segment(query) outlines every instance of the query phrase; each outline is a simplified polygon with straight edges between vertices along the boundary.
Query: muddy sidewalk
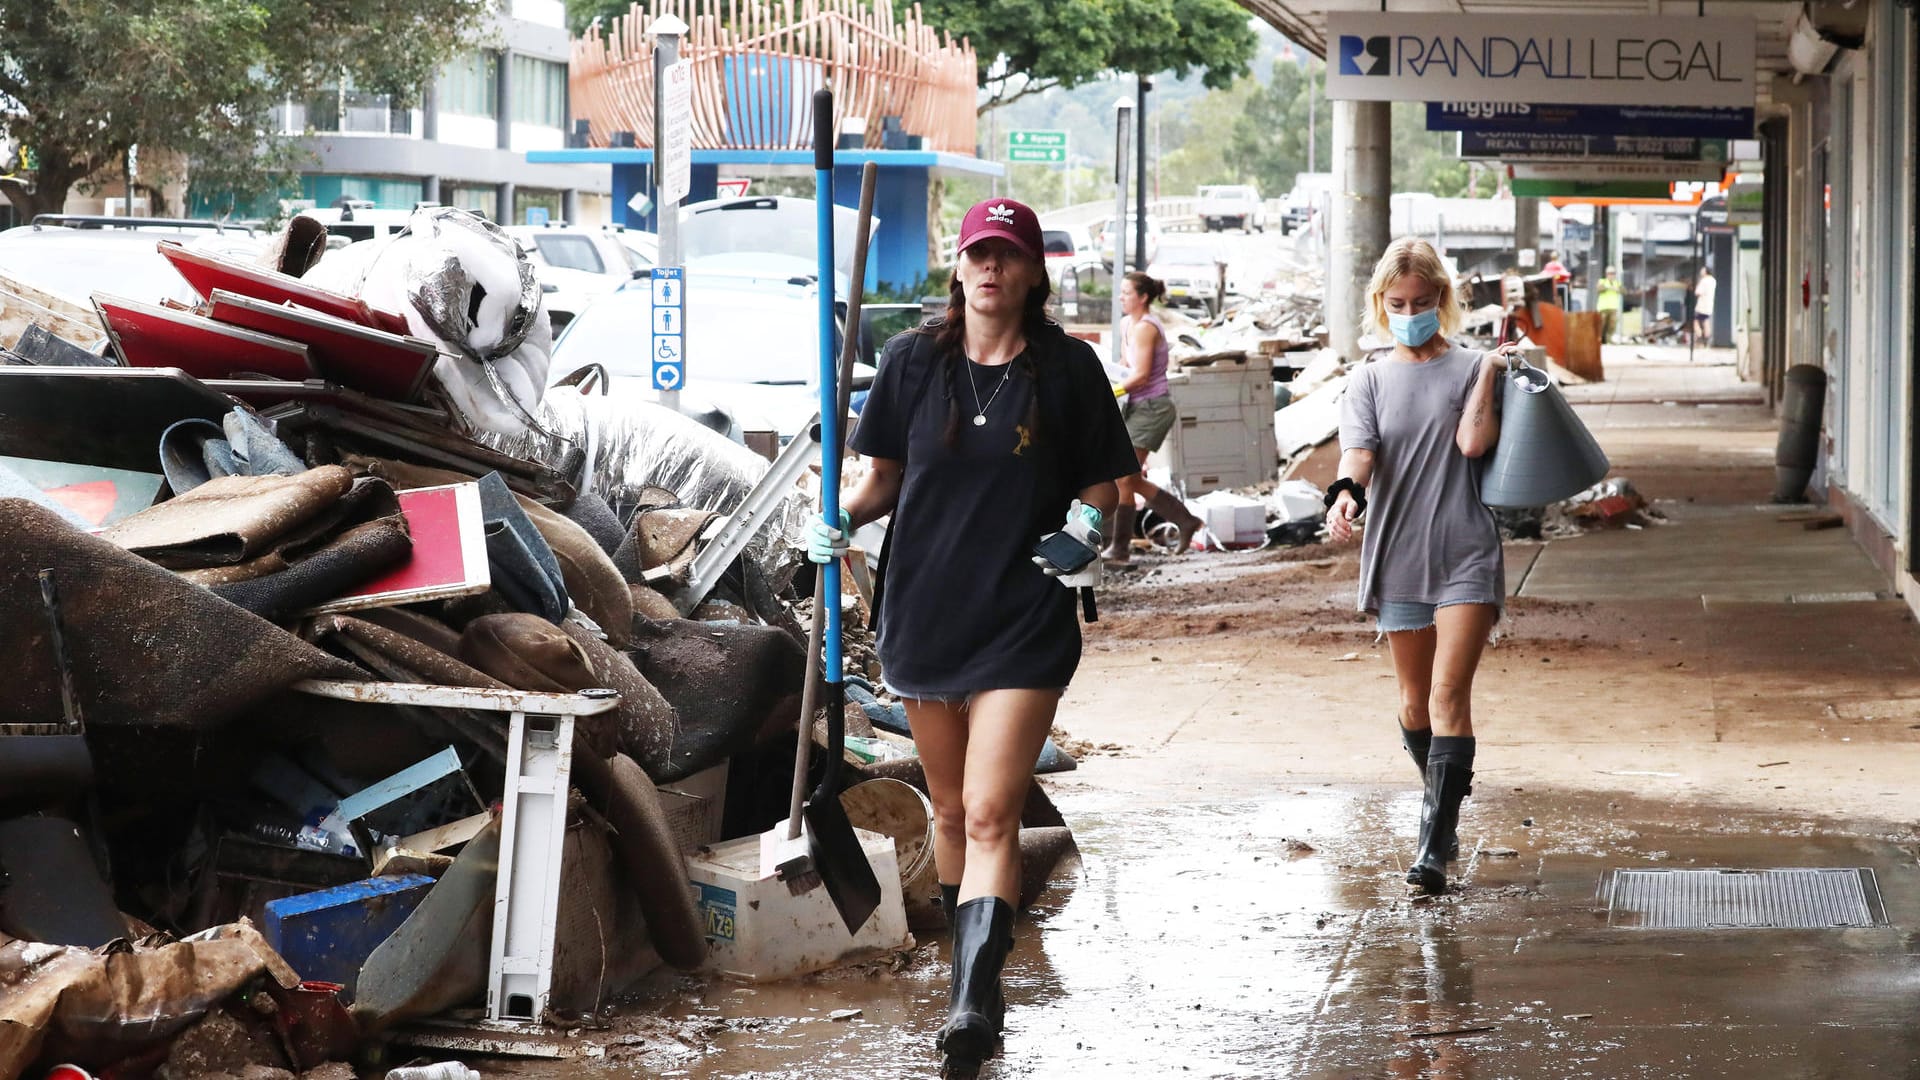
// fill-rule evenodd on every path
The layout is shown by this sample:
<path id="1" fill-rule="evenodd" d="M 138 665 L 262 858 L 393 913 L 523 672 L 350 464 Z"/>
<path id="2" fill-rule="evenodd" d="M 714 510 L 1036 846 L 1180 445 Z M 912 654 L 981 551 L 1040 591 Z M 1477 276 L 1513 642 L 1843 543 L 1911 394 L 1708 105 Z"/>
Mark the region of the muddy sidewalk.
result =
<path id="1" fill-rule="evenodd" d="M 1920 924 L 1920 788 L 1920 632 L 1842 530 L 1809 531 L 1769 506 L 1773 421 L 1725 367 L 1615 364 L 1610 385 L 1571 392 L 1615 461 L 1670 523 L 1508 548 L 1510 616 L 1477 684 L 1478 776 L 1462 817 L 1458 889 L 1439 899 L 1413 898 L 1402 879 L 1418 827 L 1419 783 L 1394 734 L 1395 692 L 1385 645 L 1353 610 L 1354 552 L 1322 547 L 1152 561 L 1110 585 L 1059 725 L 1081 768 L 1047 781 L 1082 845 L 1083 862 L 1020 924 L 1009 968 L 1007 1053 L 983 1075 L 1005 1077 L 1515 1077 L 1910 1076 L 1920 1067 L 1920 977 L 1912 931 Z M 624 1015 L 658 1012 L 640 1027 L 590 1034 L 605 1056 L 576 1064 L 510 1066 L 513 1076 L 933 1077 L 932 1036 L 945 1011 L 944 941 L 934 939 L 892 963 L 774 988 L 662 979 Z M 1727 893 L 1712 928 L 1654 929 L 1678 908 L 1646 893 L 1661 885 Z M 1797 868 L 1784 904 L 1742 903 L 1738 891 L 1763 876 L 1689 873 L 1725 869 Z"/>

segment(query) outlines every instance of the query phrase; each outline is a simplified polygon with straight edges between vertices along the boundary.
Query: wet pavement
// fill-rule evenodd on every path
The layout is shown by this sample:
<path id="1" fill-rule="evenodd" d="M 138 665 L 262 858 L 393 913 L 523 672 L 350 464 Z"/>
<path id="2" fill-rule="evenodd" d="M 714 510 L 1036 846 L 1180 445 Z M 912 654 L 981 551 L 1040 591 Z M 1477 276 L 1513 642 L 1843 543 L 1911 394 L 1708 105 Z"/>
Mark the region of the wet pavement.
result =
<path id="1" fill-rule="evenodd" d="M 1916 836 L 1752 815 L 1676 814 L 1670 805 L 1548 793 L 1483 791 L 1466 803 L 1458 889 L 1443 898 L 1415 899 L 1401 880 L 1419 812 L 1412 780 L 1402 788 L 1307 788 L 1252 802 L 1133 805 L 1124 796 L 1091 794 L 1061 804 L 1079 833 L 1084 858 L 1021 924 L 1007 973 L 1008 1033 L 1004 1055 L 982 1077 L 1817 1077 L 1914 1075 L 1920 1059 L 1920 975 L 1911 928 L 1920 924 Z M 938 1075 L 931 1038 L 944 1013 L 944 943 L 927 941 L 896 970 L 882 966 L 787 985 L 752 987 L 667 977 L 628 1008 L 676 1021 L 679 1037 L 656 1035 L 588 1063 L 520 1066 L 511 1075 L 577 1076 L 906 1078 Z M 1891 926 L 1870 929 L 1657 931 L 1608 926 L 1600 883 L 1610 868 L 1871 867 Z M 621 1040 L 586 1031 L 588 1042 Z"/>
<path id="2" fill-rule="evenodd" d="M 1772 420 L 1724 367 L 1608 354 L 1609 385 L 1571 392 L 1616 463 L 1674 523 L 1515 548 L 1509 635 L 1484 661 L 1475 697 L 1481 748 L 1475 795 L 1465 803 L 1457 889 L 1442 898 L 1414 898 L 1402 879 L 1417 829 L 1418 783 L 1391 730 L 1395 693 L 1385 649 L 1351 612 L 1353 555 L 1327 549 L 1214 556 L 1149 566 L 1111 589 L 1056 733 L 1083 764 L 1047 781 L 1084 854 L 1020 923 L 1007 974 L 1008 1040 L 984 1078 L 1920 1077 L 1920 786 L 1920 632 L 1841 531 L 1808 532 L 1759 507 L 1771 485 Z M 490 1077 L 902 1078 L 938 1075 L 931 1039 L 946 1010 L 945 942 L 937 934 L 904 956 L 790 984 L 754 987 L 663 974 L 580 1042 L 600 1056 L 561 1063 L 487 1063 Z M 1856 867 L 1872 871 L 1881 925 L 1847 929 L 1648 930 L 1609 924 L 1605 880 L 1613 869 Z"/>

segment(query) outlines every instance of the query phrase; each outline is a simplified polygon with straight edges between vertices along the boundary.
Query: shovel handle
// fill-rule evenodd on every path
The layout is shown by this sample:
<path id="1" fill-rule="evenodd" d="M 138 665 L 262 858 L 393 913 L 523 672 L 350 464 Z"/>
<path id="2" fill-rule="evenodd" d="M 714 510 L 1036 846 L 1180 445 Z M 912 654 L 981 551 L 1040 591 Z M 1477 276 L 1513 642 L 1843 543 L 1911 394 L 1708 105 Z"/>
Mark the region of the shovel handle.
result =
<path id="1" fill-rule="evenodd" d="M 840 518 L 840 430 L 843 418 L 838 413 L 838 375 L 835 350 L 834 269 L 833 93 L 823 88 L 813 94 L 816 191 L 819 327 L 818 333 L 822 460 L 821 509 L 825 521 L 838 522 Z M 841 683 L 843 663 L 841 642 L 840 567 L 837 560 L 822 567 L 826 596 L 823 650 L 827 682 L 833 684 Z"/>

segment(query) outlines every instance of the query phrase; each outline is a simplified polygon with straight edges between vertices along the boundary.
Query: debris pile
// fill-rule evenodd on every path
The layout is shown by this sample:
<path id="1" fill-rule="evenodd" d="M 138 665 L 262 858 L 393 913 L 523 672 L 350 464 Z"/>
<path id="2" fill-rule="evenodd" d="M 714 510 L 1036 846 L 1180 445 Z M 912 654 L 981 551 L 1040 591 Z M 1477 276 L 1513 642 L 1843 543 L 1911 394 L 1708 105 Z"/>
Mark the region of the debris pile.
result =
<path id="1" fill-rule="evenodd" d="M 0 1080 L 42 1076 L 56 1064 L 126 1076 L 343 1076 L 341 1061 L 434 1062 L 451 1050 L 570 1057 L 590 1048 L 545 1026 L 595 1012 L 655 967 L 708 970 L 709 942 L 733 929 L 731 901 L 694 888 L 689 868 L 722 839 L 756 835 L 784 816 L 807 663 L 791 530 L 805 506 L 794 494 L 810 444 L 768 462 L 696 423 L 653 405 L 614 411 L 568 387 L 547 394 L 547 320 L 523 254 L 478 216 L 436 207 L 405 237 L 325 251 L 310 222 L 283 235 L 263 267 L 158 243 L 202 301 L 191 307 L 99 296 L 91 310 L 53 304 L 26 282 L 0 282 L 0 636 L 16 678 L 0 728 Z M 868 693 L 849 714 L 880 714 L 847 764 L 926 789 L 897 706 Z M 1060 825 L 1041 794 L 1035 826 Z"/>

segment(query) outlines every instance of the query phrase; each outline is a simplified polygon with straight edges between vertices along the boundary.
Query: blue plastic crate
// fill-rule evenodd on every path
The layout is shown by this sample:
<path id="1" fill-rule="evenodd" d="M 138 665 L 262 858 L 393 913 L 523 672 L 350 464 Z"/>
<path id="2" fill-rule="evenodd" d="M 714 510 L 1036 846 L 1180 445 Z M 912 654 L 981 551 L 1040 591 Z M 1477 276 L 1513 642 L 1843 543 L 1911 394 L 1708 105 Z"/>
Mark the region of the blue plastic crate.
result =
<path id="1" fill-rule="evenodd" d="M 342 1000 L 351 1001 L 359 973 L 367 957 L 409 917 L 436 881 L 424 875 L 411 874 L 366 879 L 311 893 L 275 900 L 265 905 L 262 932 L 269 945 L 277 951 L 303 980 L 320 980 L 343 985 Z"/>

